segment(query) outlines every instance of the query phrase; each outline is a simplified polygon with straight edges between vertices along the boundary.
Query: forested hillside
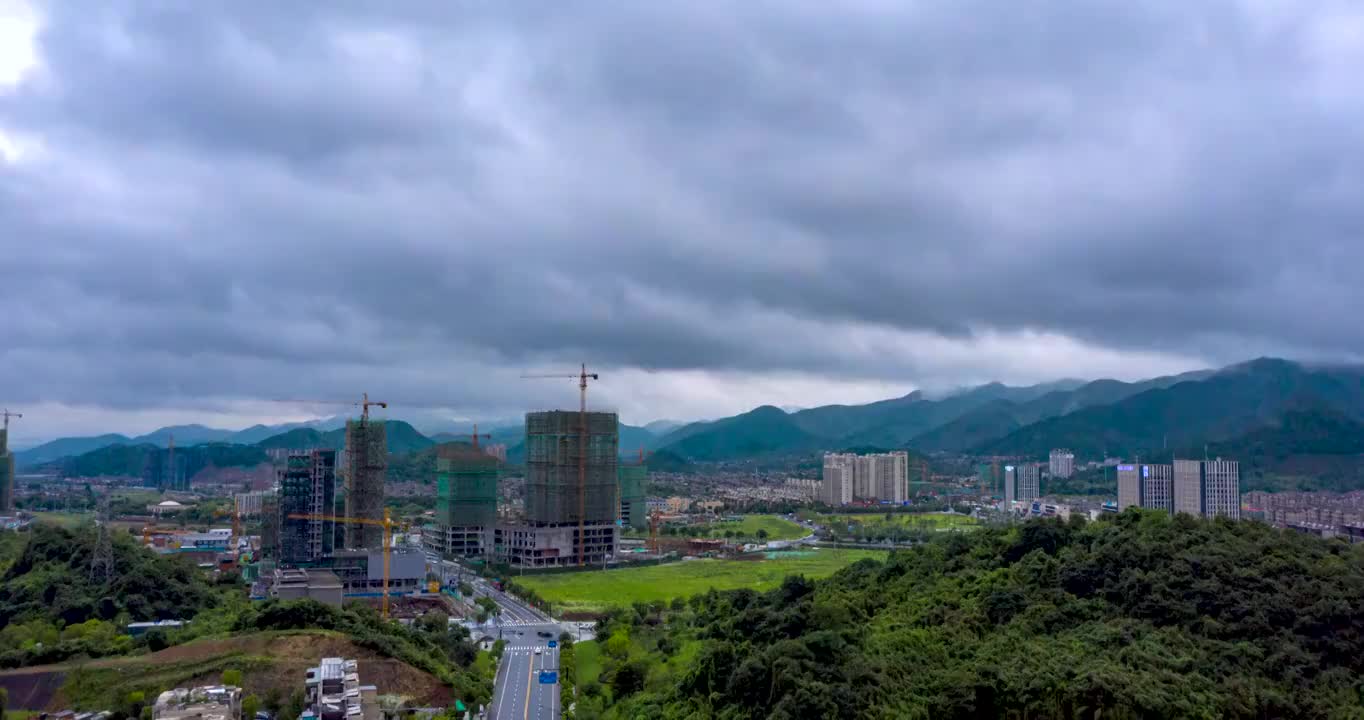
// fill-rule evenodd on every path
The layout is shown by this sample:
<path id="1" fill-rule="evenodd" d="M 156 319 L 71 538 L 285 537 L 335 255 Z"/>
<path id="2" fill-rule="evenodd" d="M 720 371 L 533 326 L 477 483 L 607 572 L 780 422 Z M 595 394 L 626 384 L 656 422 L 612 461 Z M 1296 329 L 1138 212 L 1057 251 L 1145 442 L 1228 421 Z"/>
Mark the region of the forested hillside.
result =
<path id="1" fill-rule="evenodd" d="M 1133 510 L 1106 522 L 1038 520 L 1016 527 L 957 534 L 893 555 L 885 564 L 867 560 L 814 584 L 794 577 L 767 595 L 745 591 L 710 593 L 672 611 L 638 607 L 614 617 L 603 631 L 601 676 L 574 678 L 587 699 L 579 716 L 625 718 L 1338 718 L 1359 716 L 1364 665 L 1364 548 L 1276 530 L 1260 523 L 1199 520 Z"/>

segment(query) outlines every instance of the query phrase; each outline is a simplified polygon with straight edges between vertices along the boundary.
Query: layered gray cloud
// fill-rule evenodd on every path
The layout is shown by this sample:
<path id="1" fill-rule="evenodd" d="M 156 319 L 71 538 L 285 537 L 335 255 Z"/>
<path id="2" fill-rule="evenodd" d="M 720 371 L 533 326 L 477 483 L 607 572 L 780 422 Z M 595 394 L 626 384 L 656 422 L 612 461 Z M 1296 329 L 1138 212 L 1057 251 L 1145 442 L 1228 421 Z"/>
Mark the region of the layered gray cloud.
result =
<path id="1" fill-rule="evenodd" d="M 747 387 L 808 396 L 812 378 L 826 378 L 830 393 L 1075 375 L 1143 375 L 1264 353 L 1355 359 L 1364 353 L 1355 270 L 1364 258 L 1364 95 L 1354 78 L 1364 59 L 1364 14 L 1350 3 L 713 3 L 166 3 L 38 4 L 34 68 L 0 93 L 0 368 L 5 402 L 172 408 L 382 389 L 404 400 L 493 412 L 536 403 L 540 392 L 516 374 L 586 360 L 636 380 L 608 399 L 642 417 L 732 408 L 689 401 Z M 803 397 L 751 398 L 807 405 Z"/>

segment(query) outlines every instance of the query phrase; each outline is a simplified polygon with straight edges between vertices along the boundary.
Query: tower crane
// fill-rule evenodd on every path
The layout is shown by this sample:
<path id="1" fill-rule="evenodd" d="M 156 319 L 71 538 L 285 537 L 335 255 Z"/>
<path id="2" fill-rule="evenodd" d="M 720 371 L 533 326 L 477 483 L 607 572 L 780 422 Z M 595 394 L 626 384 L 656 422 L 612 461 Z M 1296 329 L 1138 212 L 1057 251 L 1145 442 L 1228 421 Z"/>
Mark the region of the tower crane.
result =
<path id="1" fill-rule="evenodd" d="M 368 392 L 364 392 L 360 401 L 321 400 L 307 399 L 273 399 L 274 402 L 302 404 L 314 404 L 341 405 L 354 407 L 357 406 L 362 407 L 362 414 L 361 418 L 363 422 L 367 422 L 369 418 L 369 407 L 375 406 L 387 409 L 389 403 L 382 401 L 371 401 L 368 396 Z"/>
<path id="2" fill-rule="evenodd" d="M 22 418 L 23 414 L 11 412 L 6 408 L 0 414 L 3 418 L 3 426 L 6 431 L 8 430 L 10 418 Z"/>
<path id="3" fill-rule="evenodd" d="M 462 438 L 467 437 L 471 439 L 473 448 L 476 452 L 480 449 L 479 442 L 479 438 L 485 438 L 491 441 L 491 435 L 487 433 L 479 434 L 477 423 L 473 423 L 473 433 L 454 433 L 453 436 Z"/>
<path id="4" fill-rule="evenodd" d="M 596 381 L 600 379 L 598 373 L 588 373 L 584 362 L 578 374 L 525 374 L 521 378 L 537 378 L 574 379 L 579 381 L 580 397 L 580 419 L 579 477 L 578 500 L 579 500 L 578 563 L 580 567 L 585 566 L 585 505 L 586 483 L 586 459 L 588 448 L 588 440 L 586 406 L 586 397 L 589 379 Z"/>
<path id="5" fill-rule="evenodd" d="M 386 619 L 389 615 L 390 553 L 392 545 L 392 528 L 400 526 L 398 522 L 392 520 L 387 507 L 382 520 L 316 514 L 292 513 L 286 516 L 290 519 L 315 520 L 379 526 L 383 528 L 383 578 L 382 615 Z"/>

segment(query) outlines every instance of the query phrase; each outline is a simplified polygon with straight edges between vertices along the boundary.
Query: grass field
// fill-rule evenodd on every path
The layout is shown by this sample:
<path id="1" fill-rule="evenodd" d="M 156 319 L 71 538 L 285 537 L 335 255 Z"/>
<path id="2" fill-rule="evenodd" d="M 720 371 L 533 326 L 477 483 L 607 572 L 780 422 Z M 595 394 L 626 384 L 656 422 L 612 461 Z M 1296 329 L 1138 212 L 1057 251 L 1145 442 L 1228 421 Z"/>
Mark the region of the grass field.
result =
<path id="1" fill-rule="evenodd" d="M 526 586 L 564 611 L 597 612 L 612 606 L 623 606 L 637 602 L 670 602 L 673 598 L 688 597 L 713 589 L 722 590 L 745 588 L 767 590 L 777 587 L 787 575 L 800 575 L 815 578 L 828 576 L 845 566 L 864 558 L 885 559 L 884 551 L 847 549 L 812 549 L 787 553 L 769 553 L 770 558 L 756 561 L 703 559 L 653 566 L 517 578 L 517 583 Z"/>
<path id="2" fill-rule="evenodd" d="M 62 512 L 49 511 L 33 512 L 34 519 L 67 528 L 75 528 L 94 521 L 94 516 L 90 513 Z"/>
<path id="3" fill-rule="evenodd" d="M 721 537 L 726 530 L 736 532 L 740 538 L 756 540 L 758 531 L 765 530 L 767 534 L 765 540 L 792 540 L 802 538 L 810 533 L 796 523 L 775 515 L 745 515 L 742 521 L 736 522 L 719 521 L 696 527 L 704 527 L 708 532 L 708 537 Z M 647 537 L 647 530 L 633 530 L 625 533 L 627 537 Z"/>
<path id="4" fill-rule="evenodd" d="M 574 655 L 576 662 L 576 672 L 577 682 L 580 687 L 593 683 L 601 684 L 599 678 L 602 671 L 601 650 L 599 643 L 594 640 L 574 644 Z"/>
<path id="5" fill-rule="evenodd" d="M 861 514 L 838 514 L 820 515 L 815 518 L 816 522 L 832 525 L 860 524 L 869 529 L 898 525 L 903 528 L 913 529 L 923 527 L 940 530 L 973 526 L 979 524 L 976 519 L 965 515 L 946 513 L 891 513 L 891 519 L 887 521 L 885 513 L 865 513 Z"/>

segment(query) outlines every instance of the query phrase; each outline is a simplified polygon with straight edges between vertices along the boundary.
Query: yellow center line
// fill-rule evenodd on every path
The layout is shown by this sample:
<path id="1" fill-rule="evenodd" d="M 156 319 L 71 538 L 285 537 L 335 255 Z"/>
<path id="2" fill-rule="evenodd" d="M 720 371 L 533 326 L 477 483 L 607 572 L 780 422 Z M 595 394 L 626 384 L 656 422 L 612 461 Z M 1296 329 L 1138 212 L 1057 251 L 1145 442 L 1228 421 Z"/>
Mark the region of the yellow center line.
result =
<path id="1" fill-rule="evenodd" d="M 531 692 L 531 684 L 534 673 L 535 667 L 533 651 L 527 651 L 531 652 L 528 664 L 528 670 L 527 687 L 525 699 L 525 710 L 523 720 L 528 720 L 529 714 L 529 703 Z"/>

